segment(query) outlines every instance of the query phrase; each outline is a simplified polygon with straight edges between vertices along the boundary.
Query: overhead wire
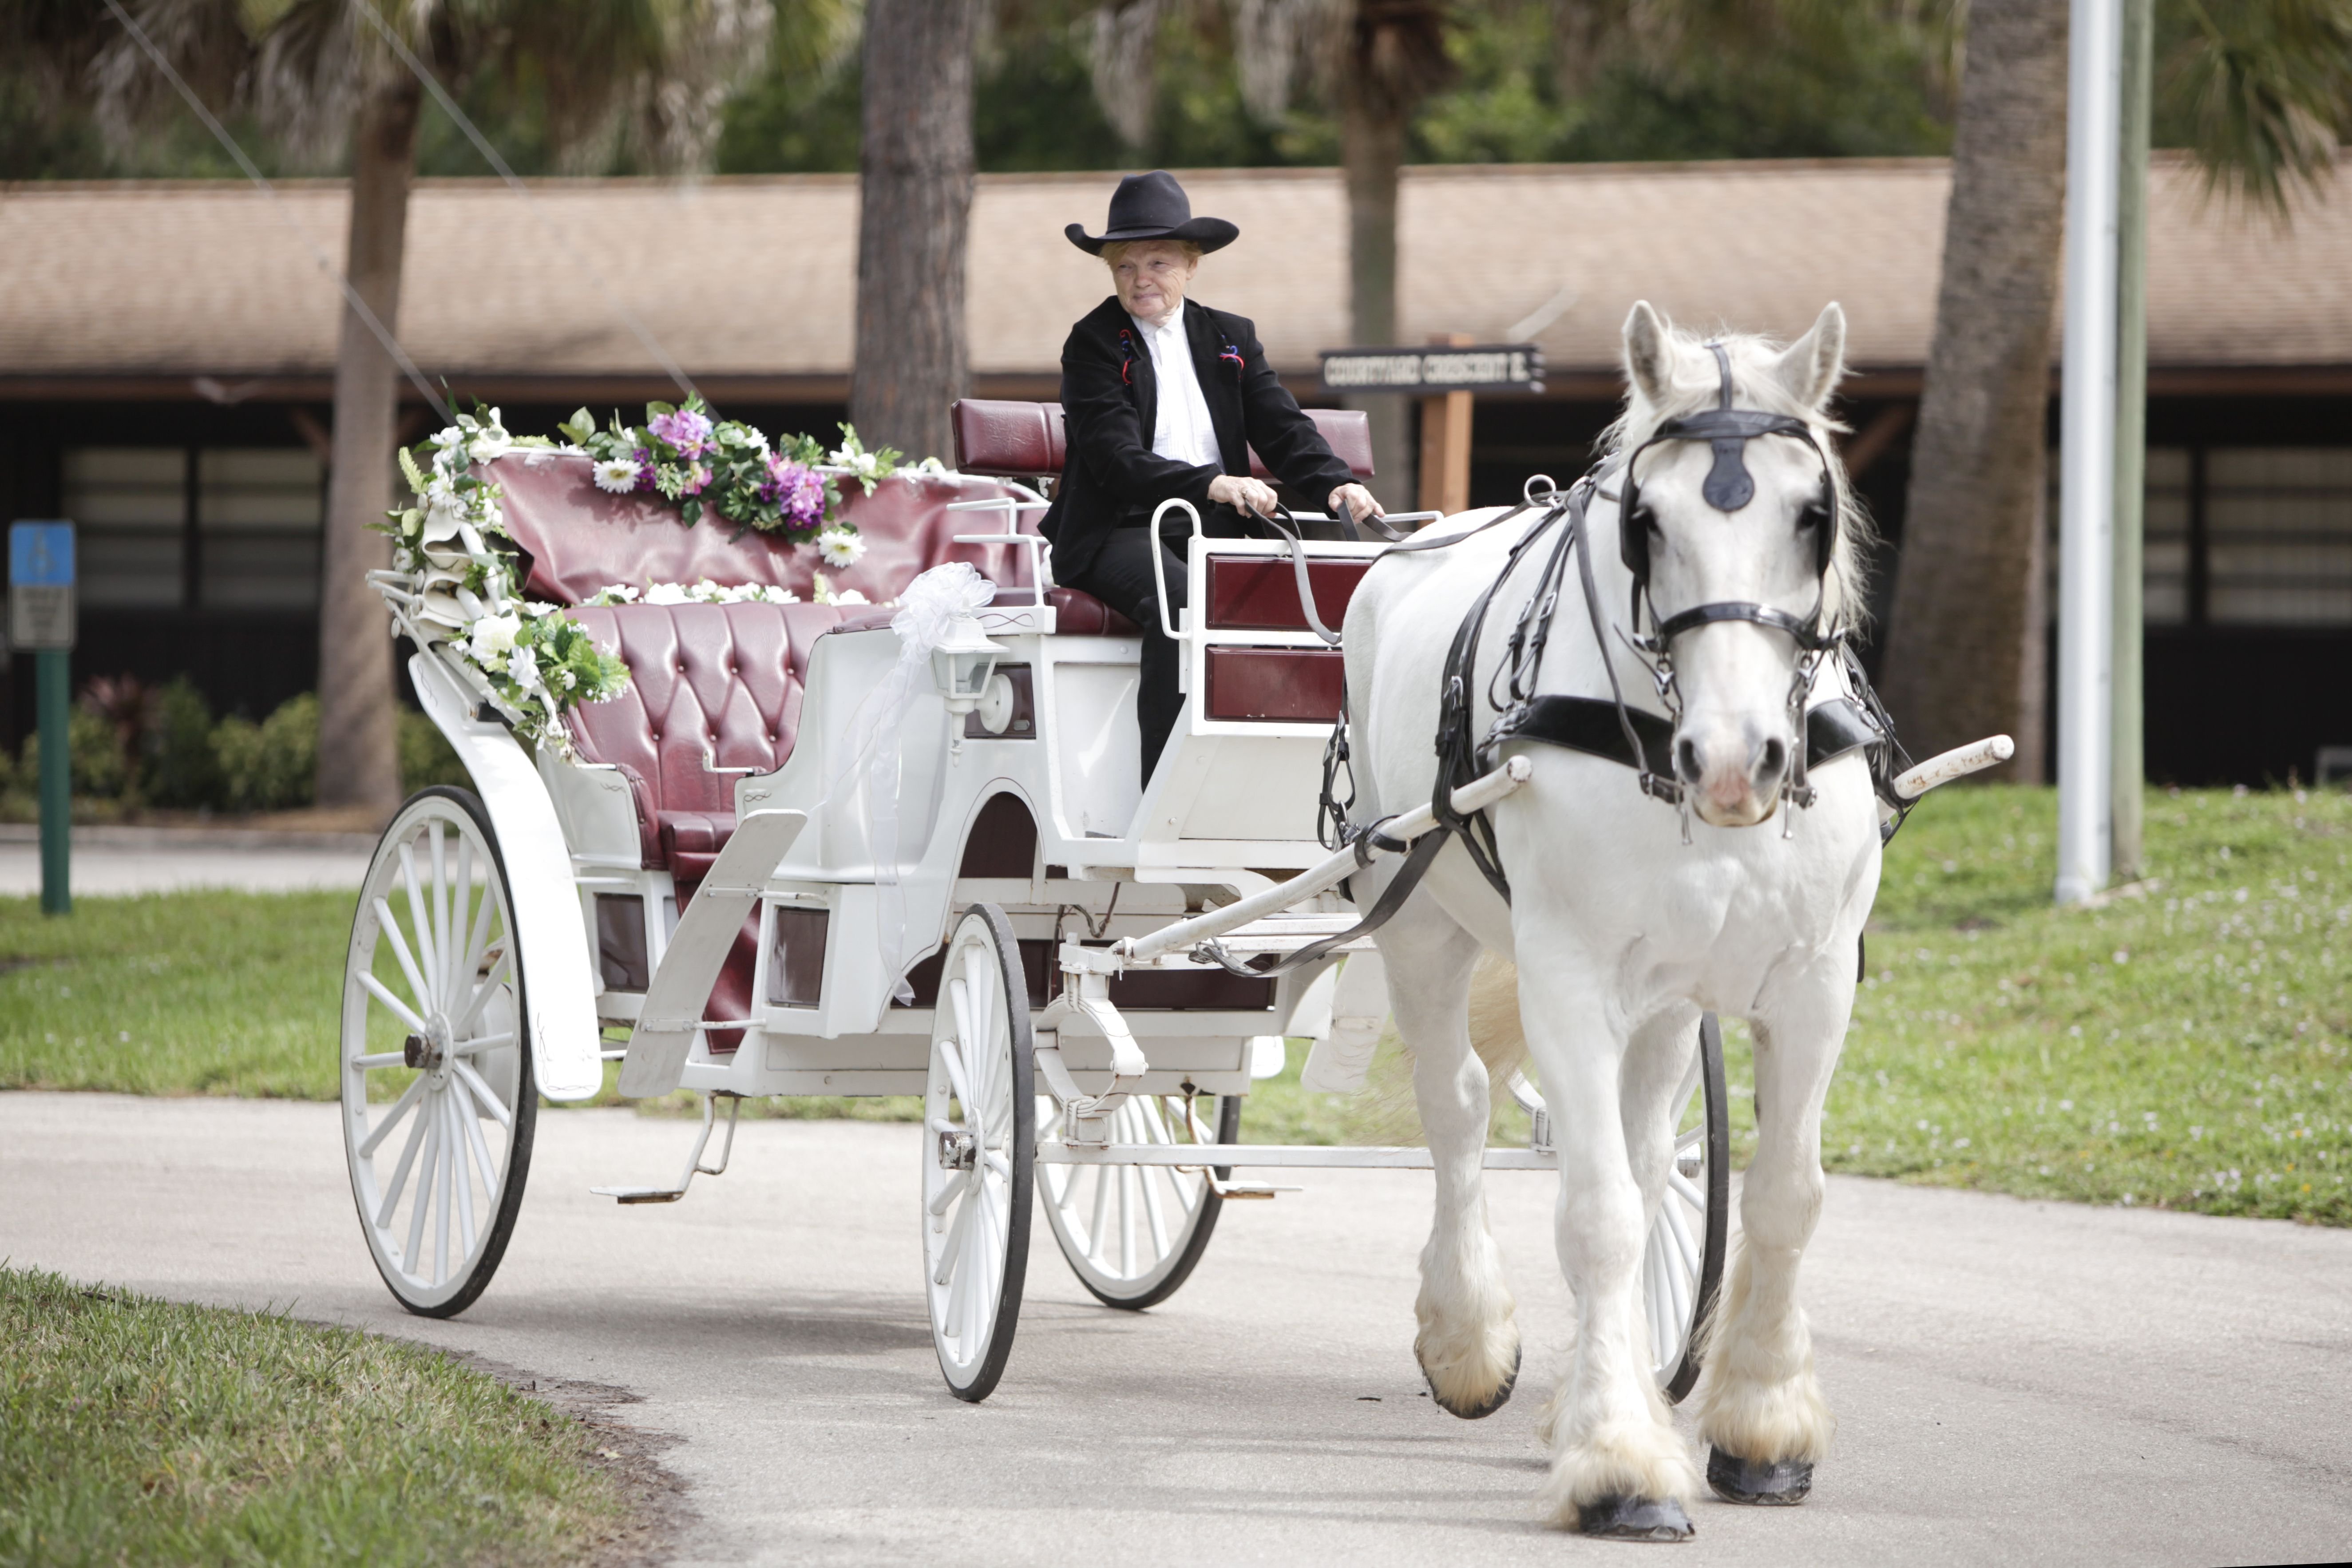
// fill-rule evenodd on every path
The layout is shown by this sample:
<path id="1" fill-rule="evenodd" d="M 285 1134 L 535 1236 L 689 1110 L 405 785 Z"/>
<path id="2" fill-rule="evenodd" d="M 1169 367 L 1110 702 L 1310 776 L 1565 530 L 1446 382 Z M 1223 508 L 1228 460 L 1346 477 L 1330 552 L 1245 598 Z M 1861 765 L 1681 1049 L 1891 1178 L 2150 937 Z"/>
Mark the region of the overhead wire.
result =
<path id="1" fill-rule="evenodd" d="M 446 426 L 451 419 L 449 408 L 401 344 L 329 255 L 285 204 L 279 193 L 119 0 L 103 0 L 108 8 L 247 177 L 272 202 L 273 209 L 303 241 L 322 271 L 335 281 L 347 303 Z"/>
<path id="2" fill-rule="evenodd" d="M 532 192 L 413 49 L 383 18 L 371 0 L 352 0 L 352 7 L 362 13 L 509 187 L 520 197 L 535 221 L 582 269 L 604 301 L 683 393 L 709 403 L 691 379 L 637 316 L 617 296 L 600 269 L 536 204 Z"/>

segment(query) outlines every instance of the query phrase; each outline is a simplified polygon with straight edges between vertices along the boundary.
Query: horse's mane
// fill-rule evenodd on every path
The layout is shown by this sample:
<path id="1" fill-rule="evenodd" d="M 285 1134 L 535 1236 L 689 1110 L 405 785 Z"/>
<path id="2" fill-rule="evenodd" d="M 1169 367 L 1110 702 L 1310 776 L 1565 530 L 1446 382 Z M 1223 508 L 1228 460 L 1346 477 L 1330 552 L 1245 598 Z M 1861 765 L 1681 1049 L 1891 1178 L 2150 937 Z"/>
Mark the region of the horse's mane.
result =
<path id="1" fill-rule="evenodd" d="M 1824 628 L 1856 628 L 1867 620 L 1868 557 L 1879 536 L 1862 500 L 1853 489 L 1833 438 L 1850 428 L 1811 408 L 1799 406 L 1770 366 L 1788 345 L 1766 335 L 1726 331 L 1706 334 L 1669 324 L 1668 338 L 1677 372 L 1668 399 L 1654 405 L 1629 377 L 1629 392 L 1622 414 L 1596 438 L 1596 450 L 1605 455 L 1637 448 L 1666 420 L 1716 406 L 1720 390 L 1717 368 L 1706 343 L 1721 343 L 1731 362 L 1734 405 L 1805 419 L 1827 460 L 1838 530 L 1824 592 Z"/>

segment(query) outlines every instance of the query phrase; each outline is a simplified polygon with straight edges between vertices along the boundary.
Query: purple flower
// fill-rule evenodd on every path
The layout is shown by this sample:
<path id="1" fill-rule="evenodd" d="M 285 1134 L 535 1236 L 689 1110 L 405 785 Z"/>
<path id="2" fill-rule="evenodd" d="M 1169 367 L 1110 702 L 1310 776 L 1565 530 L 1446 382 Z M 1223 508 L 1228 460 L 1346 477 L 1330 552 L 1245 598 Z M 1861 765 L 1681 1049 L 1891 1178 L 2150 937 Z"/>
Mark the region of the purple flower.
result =
<path id="1" fill-rule="evenodd" d="M 823 479 L 807 466 L 785 457 L 771 454 L 766 460 L 767 479 L 758 490 L 760 500 L 776 504 L 784 521 L 793 529 L 811 529 L 822 522 L 824 503 Z"/>
<path id="2" fill-rule="evenodd" d="M 711 422 L 703 415 L 688 410 L 680 410 L 655 416 L 647 423 L 649 432 L 673 448 L 678 457 L 691 458 L 707 449 L 712 431 Z"/>
<path id="3" fill-rule="evenodd" d="M 689 466 L 688 475 L 681 490 L 681 495 L 697 495 L 702 492 L 713 477 L 713 471 L 709 466 L 697 463 Z"/>
<path id="4" fill-rule="evenodd" d="M 639 468 L 639 477 L 635 489 L 641 491 L 656 491 L 658 488 L 657 477 L 653 455 L 649 448 L 641 447 L 635 449 L 633 457 Z"/>

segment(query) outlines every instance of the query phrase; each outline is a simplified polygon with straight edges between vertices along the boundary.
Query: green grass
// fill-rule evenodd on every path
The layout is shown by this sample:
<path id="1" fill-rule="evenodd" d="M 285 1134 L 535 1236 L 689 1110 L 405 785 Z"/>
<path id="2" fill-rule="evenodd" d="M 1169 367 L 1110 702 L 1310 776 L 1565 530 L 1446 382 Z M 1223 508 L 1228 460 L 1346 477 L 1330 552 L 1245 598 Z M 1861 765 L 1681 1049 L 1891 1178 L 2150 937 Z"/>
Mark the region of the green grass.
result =
<path id="1" fill-rule="evenodd" d="M 70 917 L 44 917 L 33 898 L 0 900 L 0 1086 L 159 1094 L 220 1094 L 320 1100 L 335 1096 L 334 1041 L 341 966 L 355 900 L 351 892 L 266 894 L 207 891 L 131 898 L 78 898 Z"/>
<path id="2" fill-rule="evenodd" d="M 625 1521 L 627 1508 L 586 1426 L 426 1348 L 276 1316 L 174 1304 L 115 1290 L 85 1289 L 53 1274 L 0 1268 L 0 1564 L 534 1563 L 573 1559 Z"/>
<path id="3" fill-rule="evenodd" d="M 1824 1162 L 1837 1170 L 2084 1201 L 2141 1204 L 2352 1225 L 2352 1013 L 2343 998 L 2352 927 L 2352 796 L 2315 792 L 2149 794 L 2148 885 L 2098 910 L 2053 910 L 2054 796 L 2048 791 L 1990 787 L 1947 789 L 1926 801 L 1891 847 L 1869 941 L 1870 964 L 1825 1119 Z M 0 900 L 0 1086 L 331 1098 L 333 1012 L 351 895 L 201 893 L 79 902 L 71 920 L 44 920 L 31 900 Z M 1349 1100 L 1307 1093 L 1296 1082 L 1304 1049 L 1294 1044 L 1291 1068 L 1250 1097 L 1243 1134 L 1255 1142 L 1411 1142 L 1416 1135 L 1402 1065 L 1391 1046 L 1375 1064 L 1372 1093 Z M 771 1100 L 745 1114 L 911 1116 L 914 1101 Z M 1736 1131 L 1750 1136 L 1748 1042 L 1737 1025 L 1727 1030 Z M 1497 1137 L 1519 1135 L 1516 1111 L 1497 1112 Z"/>
<path id="4" fill-rule="evenodd" d="M 1832 1169 L 2031 1195 L 2352 1224 L 2352 1018 L 2344 993 L 2352 933 L 2352 797 L 2323 792 L 2149 794 L 2147 886 L 2100 909 L 2053 910 L 2055 798 L 2047 791 L 1983 788 L 1941 792 L 1924 803 L 1889 848 L 1863 988 L 1825 1119 L 1824 1158 Z M 1753 1084 L 1743 1060 L 1732 1074 Z"/>

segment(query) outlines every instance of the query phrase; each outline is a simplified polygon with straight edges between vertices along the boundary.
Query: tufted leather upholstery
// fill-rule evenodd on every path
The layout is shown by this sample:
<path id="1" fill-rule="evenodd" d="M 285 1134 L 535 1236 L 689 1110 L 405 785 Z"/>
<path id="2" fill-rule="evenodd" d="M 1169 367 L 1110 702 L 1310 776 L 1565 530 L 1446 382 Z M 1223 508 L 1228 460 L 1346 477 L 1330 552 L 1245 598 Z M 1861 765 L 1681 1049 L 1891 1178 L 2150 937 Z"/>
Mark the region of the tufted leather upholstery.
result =
<path id="1" fill-rule="evenodd" d="M 952 405 L 951 417 L 960 469 L 970 474 L 1025 478 L 1058 475 L 1063 471 L 1066 455 L 1063 408 L 1057 404 L 964 399 Z M 1367 414 L 1353 410 L 1312 408 L 1305 410 L 1330 448 L 1360 479 L 1374 475 Z M 1252 475 L 1264 480 L 1272 477 L 1254 448 L 1250 452 Z"/>
<path id="2" fill-rule="evenodd" d="M 573 616 L 603 648 L 621 656 L 633 673 L 630 687 L 614 700 L 574 708 L 572 722 L 584 760 L 614 764 L 629 783 L 637 805 L 644 865 L 668 868 L 682 885 L 698 881 L 732 831 L 735 774 L 712 773 L 709 765 L 773 771 L 789 756 L 795 735 L 812 643 L 845 618 L 843 610 L 813 605 L 625 605 L 579 608 Z"/>

